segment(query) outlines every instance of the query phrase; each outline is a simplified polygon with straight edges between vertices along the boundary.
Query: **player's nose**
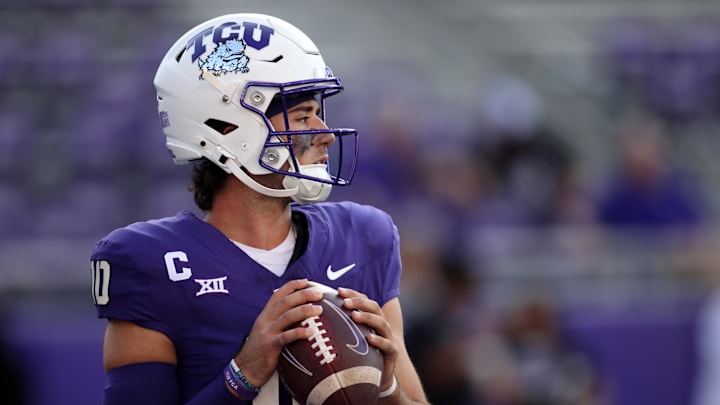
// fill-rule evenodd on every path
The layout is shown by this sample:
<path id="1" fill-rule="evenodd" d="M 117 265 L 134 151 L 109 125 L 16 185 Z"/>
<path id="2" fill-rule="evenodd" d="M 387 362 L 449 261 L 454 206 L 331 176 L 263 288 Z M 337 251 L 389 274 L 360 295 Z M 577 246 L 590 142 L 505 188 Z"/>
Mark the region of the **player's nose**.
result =
<path id="1" fill-rule="evenodd" d="M 313 146 L 321 148 L 326 148 L 331 145 L 335 142 L 335 134 L 330 131 L 326 132 L 322 132 L 314 135 L 312 142 Z M 328 129 L 328 127 L 323 120 L 317 117 L 312 129 L 319 130 Z"/>

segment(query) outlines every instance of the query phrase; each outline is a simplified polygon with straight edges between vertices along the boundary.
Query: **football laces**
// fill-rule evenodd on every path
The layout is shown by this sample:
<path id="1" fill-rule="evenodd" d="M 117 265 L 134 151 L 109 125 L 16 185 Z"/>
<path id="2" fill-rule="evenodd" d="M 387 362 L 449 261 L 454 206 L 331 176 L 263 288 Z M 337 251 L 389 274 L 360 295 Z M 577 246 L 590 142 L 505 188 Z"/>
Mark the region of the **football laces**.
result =
<path id="1" fill-rule="evenodd" d="M 312 343 L 311 347 L 315 352 L 315 356 L 320 359 L 320 364 L 330 364 L 337 356 L 332 345 L 328 344 L 331 340 L 326 336 L 327 332 L 323 327 L 323 323 L 319 321 L 319 317 L 310 317 L 303 321 L 302 325 L 311 329 L 312 335 L 307 340 Z"/>

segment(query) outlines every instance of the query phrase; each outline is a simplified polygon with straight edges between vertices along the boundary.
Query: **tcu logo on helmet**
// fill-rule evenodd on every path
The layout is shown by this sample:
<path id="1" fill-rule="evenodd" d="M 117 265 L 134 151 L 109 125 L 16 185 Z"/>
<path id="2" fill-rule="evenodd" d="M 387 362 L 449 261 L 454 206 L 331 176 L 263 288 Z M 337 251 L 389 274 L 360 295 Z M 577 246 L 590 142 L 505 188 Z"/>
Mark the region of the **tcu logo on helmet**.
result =
<path id="1" fill-rule="evenodd" d="M 186 50 L 194 49 L 191 58 L 191 62 L 195 62 L 198 58 L 206 52 L 206 47 L 203 42 L 204 38 L 212 35 L 212 41 L 216 44 L 223 44 L 232 40 L 236 40 L 242 37 L 242 40 L 237 42 L 255 49 L 260 50 L 269 45 L 271 36 L 274 34 L 275 30 L 271 27 L 256 23 L 246 21 L 241 23 L 231 22 L 227 22 L 215 27 L 208 27 L 190 39 L 186 46 Z"/>
<path id="2" fill-rule="evenodd" d="M 246 46 L 242 39 L 232 39 L 218 45 L 214 51 L 204 60 L 200 59 L 198 61 L 199 67 L 209 71 L 216 76 L 232 72 L 236 72 L 249 73 L 248 65 L 249 59 L 244 53 Z"/>

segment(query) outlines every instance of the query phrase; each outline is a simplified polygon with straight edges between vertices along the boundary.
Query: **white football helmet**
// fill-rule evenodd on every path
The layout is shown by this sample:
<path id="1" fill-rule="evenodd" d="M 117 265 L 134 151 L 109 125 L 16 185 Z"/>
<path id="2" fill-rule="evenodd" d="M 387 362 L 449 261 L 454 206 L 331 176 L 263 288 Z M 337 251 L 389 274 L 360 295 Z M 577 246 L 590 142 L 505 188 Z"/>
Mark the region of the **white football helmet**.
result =
<path id="1" fill-rule="evenodd" d="M 159 65 L 154 81 L 157 90 L 158 110 L 168 147 L 176 164 L 184 164 L 204 157 L 212 161 L 256 191 L 269 196 L 290 197 L 301 203 L 325 200 L 333 185 L 348 185 L 354 173 L 357 157 L 357 133 L 354 129 L 336 128 L 301 131 L 275 131 L 265 113 L 275 97 L 273 106 L 285 113 L 295 99 L 312 95 L 320 103 L 324 119 L 326 97 L 339 93 L 343 88 L 340 81 L 326 65 L 314 43 L 296 27 L 278 18 L 259 14 L 231 14 L 212 19 L 197 26 L 186 33 L 171 47 Z M 299 165 L 292 147 L 292 136 L 333 132 L 336 138 L 329 151 L 331 158 L 327 165 Z M 261 175 L 274 172 L 286 175 L 283 189 L 274 189 L 260 184 L 247 174 Z"/>

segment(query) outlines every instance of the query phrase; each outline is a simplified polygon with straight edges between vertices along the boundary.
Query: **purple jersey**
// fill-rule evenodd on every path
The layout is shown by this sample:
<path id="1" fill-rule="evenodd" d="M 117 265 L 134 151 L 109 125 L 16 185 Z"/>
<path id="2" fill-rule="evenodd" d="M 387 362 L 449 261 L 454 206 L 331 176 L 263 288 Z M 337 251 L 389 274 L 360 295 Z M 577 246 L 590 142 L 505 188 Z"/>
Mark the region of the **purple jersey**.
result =
<path id="1" fill-rule="evenodd" d="M 372 207 L 344 202 L 291 206 L 295 215 L 302 213 L 307 220 L 308 232 L 307 249 L 279 277 L 255 262 L 218 230 L 189 212 L 182 212 L 173 217 L 133 224 L 114 231 L 96 245 L 92 255 L 93 291 L 98 317 L 103 318 L 129 320 L 143 327 L 162 332 L 173 341 L 178 355 L 178 381 L 184 403 L 219 375 L 228 362 L 238 352 L 244 336 L 249 333 L 255 320 L 274 290 L 293 279 L 305 278 L 333 287 L 343 286 L 363 292 L 381 305 L 398 296 L 401 267 L 397 229 L 387 214 Z"/>

